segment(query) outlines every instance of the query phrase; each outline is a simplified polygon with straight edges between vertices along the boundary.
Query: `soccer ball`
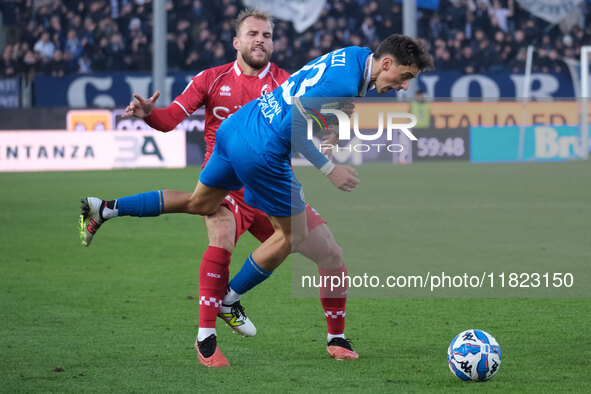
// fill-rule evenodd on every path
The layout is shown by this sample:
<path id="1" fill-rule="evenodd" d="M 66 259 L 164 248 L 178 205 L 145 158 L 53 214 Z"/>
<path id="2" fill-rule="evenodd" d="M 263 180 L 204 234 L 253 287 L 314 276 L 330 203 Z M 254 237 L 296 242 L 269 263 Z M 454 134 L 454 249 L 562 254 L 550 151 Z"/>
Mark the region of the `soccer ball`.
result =
<path id="1" fill-rule="evenodd" d="M 501 361 L 501 352 L 500 347 L 494 337 L 485 331 L 475 329 L 471 329 L 462 332 L 453 339 L 448 349 L 448 364 L 452 373 L 460 379 L 467 381 L 484 381 L 489 379 L 498 371 Z"/>

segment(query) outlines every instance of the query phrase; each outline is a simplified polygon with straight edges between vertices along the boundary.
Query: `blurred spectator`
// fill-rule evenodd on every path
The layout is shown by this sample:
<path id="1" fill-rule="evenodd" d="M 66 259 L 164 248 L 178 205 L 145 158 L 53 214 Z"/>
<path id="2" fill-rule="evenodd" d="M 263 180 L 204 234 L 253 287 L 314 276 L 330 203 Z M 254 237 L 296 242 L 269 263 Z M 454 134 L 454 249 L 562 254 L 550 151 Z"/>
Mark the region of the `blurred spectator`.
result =
<path id="1" fill-rule="evenodd" d="M 410 107 L 410 113 L 416 116 L 417 122 L 414 128 L 426 128 L 430 127 L 431 123 L 430 103 L 425 100 L 424 94 L 423 90 L 418 89 L 416 92 L 415 99 L 411 102 Z"/>
<path id="2" fill-rule="evenodd" d="M 213 67 L 221 65 L 227 63 L 227 59 L 225 56 L 225 52 L 224 47 L 221 42 L 218 42 L 214 44 L 213 49 L 213 56 L 211 60 L 211 67 Z"/>
<path id="3" fill-rule="evenodd" d="M 77 35 L 76 30 L 70 29 L 67 34 L 67 38 L 64 45 L 64 51 L 70 54 L 71 62 L 77 63 L 78 60 L 82 53 L 83 46 L 80 40 Z"/>
<path id="4" fill-rule="evenodd" d="M 191 19 L 195 20 L 204 19 L 205 15 L 206 15 L 204 11 L 202 1 L 200 0 L 194 0 L 192 10 L 193 18 Z"/>
<path id="5" fill-rule="evenodd" d="M 49 64 L 49 74 L 53 77 L 60 78 L 67 74 L 68 70 L 67 62 L 65 61 L 61 50 L 57 50 L 54 52 L 54 56 L 52 60 Z"/>
<path id="6" fill-rule="evenodd" d="M 88 51 L 88 54 L 91 59 L 92 66 L 92 70 L 102 72 L 108 70 L 108 48 L 109 42 L 108 38 L 103 36 L 99 40 L 98 45 L 94 46 L 92 51 Z"/>
<path id="7" fill-rule="evenodd" d="M 198 51 L 192 48 L 189 52 L 182 65 L 181 66 L 181 70 L 188 71 L 196 73 L 201 70 L 209 66 L 201 59 Z"/>
<path id="8" fill-rule="evenodd" d="M 73 29 L 75 32 L 77 37 L 82 37 L 85 33 L 84 27 L 82 22 L 83 20 L 81 15 L 77 14 L 73 18 L 69 20 L 69 29 Z"/>
<path id="9" fill-rule="evenodd" d="M 491 15 L 495 18 L 497 22 L 497 26 L 504 32 L 510 32 L 514 31 L 514 27 L 512 22 L 513 10 L 513 0 L 508 0 L 507 5 L 501 4 L 501 0 L 493 0 Z"/>
<path id="10" fill-rule="evenodd" d="M 129 54 L 126 58 L 127 69 L 131 71 L 136 71 L 149 70 L 151 67 L 151 57 L 148 48 L 148 41 L 147 37 L 143 32 L 139 31 L 135 35 L 131 42 L 130 48 L 131 50 Z"/>
<path id="11" fill-rule="evenodd" d="M 475 59 L 473 49 L 469 46 L 464 46 L 462 50 L 461 54 L 459 58 L 463 73 L 468 74 L 472 74 L 480 72 L 480 63 Z"/>
<path id="12" fill-rule="evenodd" d="M 150 71 L 152 55 L 152 0 L 1 0 L 0 4 L 4 25 L 4 47 L 0 47 L 0 74 L 4 76 L 16 73 L 31 77 L 37 72 L 59 75 L 71 72 L 90 73 L 100 71 Z M 567 69 L 563 59 L 580 57 L 580 47 L 591 42 L 591 5 L 586 8 L 583 25 L 573 27 L 568 35 L 544 21 L 531 15 L 516 0 L 440 0 L 437 10 L 419 9 L 417 15 L 418 33 L 429 42 L 438 70 L 457 70 L 468 73 L 507 70 L 522 72 L 525 64 L 525 51 L 529 43 L 540 49 L 536 52 L 539 59 L 534 64 L 540 72 L 563 72 Z M 395 0 L 327 0 L 319 20 L 305 32 L 297 34 L 290 22 L 276 20 L 274 61 L 287 70 L 293 72 L 317 56 L 340 47 L 352 45 L 375 47 L 376 43 L 393 33 L 403 33 L 402 3 Z M 232 22 L 244 4 L 239 0 L 166 0 L 168 28 L 168 64 L 171 70 L 185 70 L 193 72 L 232 61 L 235 56 Z"/>
<path id="13" fill-rule="evenodd" d="M 49 32 L 43 32 L 40 39 L 36 42 L 33 48 L 35 52 L 36 52 L 40 55 L 43 60 L 44 58 L 46 62 L 53 58 L 54 50 L 55 52 L 55 47 L 54 43 L 50 41 L 50 36 Z"/>
<path id="14" fill-rule="evenodd" d="M 476 57 L 477 57 L 480 69 L 480 72 L 485 71 L 501 71 L 503 67 L 499 61 L 500 59 L 500 55 L 495 48 L 491 43 L 488 37 L 486 35 L 479 41 L 479 46 L 476 51 Z"/>
<path id="15" fill-rule="evenodd" d="M 121 33 L 116 33 L 111 36 L 110 42 L 106 49 L 107 59 L 107 68 L 110 70 L 122 70 L 125 68 L 124 57 L 126 53 L 126 50 Z"/>
<path id="16" fill-rule="evenodd" d="M 466 4 L 465 0 L 455 0 L 455 2 L 451 2 L 451 5 L 447 6 L 444 14 L 446 23 L 451 30 L 464 31 L 466 26 L 466 17 L 467 11 Z"/>
<path id="17" fill-rule="evenodd" d="M 60 17 L 57 15 L 53 15 L 50 19 L 50 25 L 48 30 L 52 41 L 57 47 L 61 47 L 65 41 L 66 37 L 65 38 L 64 32 L 61 25 Z"/>
<path id="18" fill-rule="evenodd" d="M 435 66 L 437 70 L 442 70 L 442 71 L 454 69 L 455 65 L 451 57 L 449 50 L 445 47 L 437 49 L 434 56 L 434 60 Z"/>
<path id="19" fill-rule="evenodd" d="M 560 61 L 558 51 L 555 49 L 553 49 L 549 51 L 548 56 L 548 64 L 547 62 L 548 67 L 551 72 L 562 73 L 567 71 L 564 62 Z"/>
<path id="20" fill-rule="evenodd" d="M 525 65 L 527 56 L 527 50 L 525 47 L 521 47 L 523 48 L 518 49 L 516 57 L 513 58 L 510 63 L 509 62 L 511 72 L 512 72 L 516 73 L 521 72 L 525 69 Z"/>
<path id="21" fill-rule="evenodd" d="M 33 77 L 36 71 L 39 58 L 38 54 L 36 54 L 32 49 L 27 49 L 24 53 L 23 60 L 21 64 L 22 70 L 24 75 L 29 78 Z"/>
<path id="22" fill-rule="evenodd" d="M 1 76 L 5 78 L 9 78 L 18 76 L 19 72 L 19 67 L 18 63 L 14 60 L 13 55 L 13 46 L 7 45 L 2 53 L 2 57 L 0 61 L 0 70 L 2 70 Z"/>
<path id="23" fill-rule="evenodd" d="M 18 42 L 20 36 L 21 22 L 21 17 L 25 10 L 26 4 L 27 2 L 23 0 L 2 0 L 0 3 L 0 12 L 2 16 L 2 22 L 4 38 L 7 45 L 12 45 Z"/>
<path id="24" fill-rule="evenodd" d="M 523 30 L 517 30 L 514 35 L 514 38 L 512 42 L 512 45 L 515 51 L 517 51 L 521 49 L 522 48 L 527 48 L 528 44 L 526 40 L 526 36 Z"/>
<path id="25" fill-rule="evenodd" d="M 186 32 L 178 35 L 171 35 L 172 40 L 169 40 L 167 48 L 167 55 L 168 65 L 169 69 L 177 71 L 180 69 L 181 65 L 183 65 L 189 49 L 188 42 L 188 35 Z"/>
<path id="26" fill-rule="evenodd" d="M 95 36 L 97 26 L 95 22 L 92 18 L 88 17 L 84 19 L 82 31 L 82 43 L 84 47 L 89 46 L 94 46 L 96 37 Z"/>
<path id="27" fill-rule="evenodd" d="M 432 41 L 440 38 L 444 38 L 448 37 L 449 33 L 446 24 L 442 22 L 439 15 L 435 14 L 430 20 L 429 25 L 429 30 L 430 34 L 428 38 Z M 382 33 L 382 38 L 384 35 Z"/>
<path id="28" fill-rule="evenodd" d="M 37 41 L 43 28 L 38 28 L 38 27 L 34 19 L 28 21 L 28 22 L 21 32 L 20 38 L 20 42 L 25 42 L 29 44 L 29 46 L 33 46 Z"/>
<path id="29" fill-rule="evenodd" d="M 370 42 L 377 38 L 376 31 L 376 29 L 374 25 L 374 18 L 370 16 L 366 16 L 363 21 L 361 28 L 366 40 Z"/>
<path id="30" fill-rule="evenodd" d="M 535 19 L 529 19 L 525 22 L 523 30 L 525 36 L 525 40 L 527 43 L 531 43 L 537 41 L 538 38 L 542 36 L 542 32 L 538 29 L 534 20 Z"/>
<path id="31" fill-rule="evenodd" d="M 488 0 L 477 0 L 477 4 L 476 9 L 473 13 L 473 21 L 472 23 L 473 29 L 480 29 L 484 31 L 484 33 L 490 36 L 492 32 L 491 17 L 489 13 L 489 5 Z"/>
<path id="32" fill-rule="evenodd" d="M 91 72 L 92 70 L 91 68 L 92 62 L 90 58 L 87 54 L 84 54 L 79 58 L 78 63 L 78 73 L 83 74 L 87 74 Z"/>

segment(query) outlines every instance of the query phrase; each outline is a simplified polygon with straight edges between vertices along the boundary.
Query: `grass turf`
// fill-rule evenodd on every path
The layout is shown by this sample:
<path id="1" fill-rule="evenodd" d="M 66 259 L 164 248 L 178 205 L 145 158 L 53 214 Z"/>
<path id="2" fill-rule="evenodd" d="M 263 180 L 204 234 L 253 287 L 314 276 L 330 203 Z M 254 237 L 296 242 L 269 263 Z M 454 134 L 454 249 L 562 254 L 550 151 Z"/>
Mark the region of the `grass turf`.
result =
<path id="1" fill-rule="evenodd" d="M 157 218 L 124 218 L 108 222 L 89 248 L 80 247 L 76 228 L 79 197 L 94 194 L 108 199 L 159 188 L 192 190 L 199 169 L 190 168 L 181 170 L 138 170 L 91 172 L 0 174 L 0 247 L 0 349 L 0 392 L 218 392 L 237 390 L 245 392 L 276 391 L 338 392 L 433 391 L 589 392 L 591 388 L 591 303 L 588 298 L 570 299 L 385 298 L 381 299 L 350 298 L 347 309 L 347 335 L 353 338 L 359 360 L 340 362 L 330 359 L 325 350 L 325 321 L 318 300 L 310 298 L 291 298 L 291 271 L 287 265 L 278 269 L 272 278 L 244 298 L 244 304 L 259 331 L 255 338 L 241 338 L 219 323 L 219 345 L 233 366 L 227 369 L 206 369 L 199 365 L 193 345 L 197 327 L 197 269 L 207 242 L 201 218 L 184 215 L 168 215 Z M 419 250 L 429 258 L 429 248 L 419 238 L 412 244 L 413 234 L 427 234 L 435 243 L 442 215 L 469 190 L 476 190 L 476 196 L 506 203 L 539 198 L 540 192 L 554 191 L 565 219 L 555 224 L 568 235 L 588 234 L 591 161 L 554 164 L 420 164 L 392 167 L 399 187 L 396 200 L 421 203 L 428 214 L 416 213 L 404 242 L 409 250 Z M 466 328 L 481 328 L 493 334 L 501 345 L 504 360 L 496 377 L 483 384 L 466 384 L 451 375 L 446 364 L 446 349 L 453 336 Z M 338 212 L 332 190 L 325 195 L 312 193 L 310 199 L 330 222 Z M 246 235 L 234 251 L 232 271 L 236 271 L 256 242 Z M 349 232 L 337 227 L 333 230 L 345 250 L 364 250 Z M 364 184 L 380 179 L 381 166 L 360 168 Z M 565 256 L 590 256 L 588 242 L 564 250 Z M 444 238 L 451 248 L 471 249 L 460 238 L 448 233 Z M 382 210 L 375 214 L 378 232 L 388 230 Z M 469 215 L 459 216 L 457 229 L 475 226 Z M 484 208 L 504 216 L 507 205 L 484 204 Z M 486 188 L 491 179 L 502 180 L 503 188 Z M 541 234 L 534 231 L 522 240 L 534 243 Z M 303 169 L 314 183 L 314 169 Z M 529 187 L 521 187 L 525 178 Z"/>

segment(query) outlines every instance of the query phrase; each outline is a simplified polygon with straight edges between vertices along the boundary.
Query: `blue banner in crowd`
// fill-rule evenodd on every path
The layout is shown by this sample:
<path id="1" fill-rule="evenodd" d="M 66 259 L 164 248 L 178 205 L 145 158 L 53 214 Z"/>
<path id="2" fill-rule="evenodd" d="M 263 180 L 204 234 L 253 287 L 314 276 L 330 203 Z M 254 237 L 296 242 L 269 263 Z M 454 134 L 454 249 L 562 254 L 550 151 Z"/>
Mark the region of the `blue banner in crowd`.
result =
<path id="1" fill-rule="evenodd" d="M 56 78 L 40 75 L 34 79 L 35 105 L 40 107 L 63 106 L 74 108 L 114 108 L 127 106 L 135 93 L 143 97 L 150 97 L 153 93 L 151 73 L 97 73 L 86 75 L 71 75 L 61 78 Z M 427 97 L 477 98 L 481 97 L 494 98 L 507 98 L 522 97 L 525 75 L 506 72 L 479 74 L 463 74 L 459 72 L 442 71 L 420 74 L 418 80 L 418 86 L 425 91 Z M 562 74 L 552 74 L 534 73 L 532 77 L 531 98 L 544 98 L 575 97 L 571 79 Z M 182 92 L 194 74 L 174 74 L 167 77 L 166 82 L 170 89 L 170 96 L 162 95 L 159 100 L 168 104 Z M 374 89 L 367 93 L 369 97 L 378 95 Z M 392 90 L 390 95 L 397 94 Z"/>
<path id="2" fill-rule="evenodd" d="M 19 77 L 11 78 L 4 79 L 0 78 L 0 108 L 19 108 Z"/>
<path id="3" fill-rule="evenodd" d="M 521 128 L 517 126 L 505 127 L 470 127 L 470 161 L 475 162 L 504 162 L 527 161 L 561 161 L 580 158 L 584 155 L 584 150 L 580 135 L 580 130 L 578 126 L 556 126 L 538 125 Z"/>
<path id="4" fill-rule="evenodd" d="M 35 87 L 35 105 L 40 107 L 63 106 L 74 108 L 107 108 L 126 107 L 133 98 L 133 94 L 137 93 L 144 98 L 149 97 L 154 93 L 152 85 L 152 75 L 148 73 L 120 73 L 98 73 L 83 75 L 70 75 L 60 78 L 41 75 L 35 77 L 34 83 Z M 194 74 L 177 74 L 166 77 L 166 83 L 171 92 L 170 97 L 162 96 L 158 100 L 168 104 L 178 95 L 182 92 Z"/>
<path id="5" fill-rule="evenodd" d="M 466 74 L 455 71 L 439 71 L 437 72 L 428 72 L 420 74 L 418 78 L 418 87 L 424 91 L 427 97 L 450 98 L 508 98 L 523 97 L 525 82 L 525 74 L 516 74 L 506 71 L 478 74 Z M 574 92 L 572 80 L 568 75 L 557 73 L 532 73 L 530 89 L 530 98 L 574 98 Z M 404 91 L 398 92 L 392 91 L 387 95 L 405 95 Z M 368 96 L 377 96 L 377 92 L 373 90 L 368 92 Z"/>

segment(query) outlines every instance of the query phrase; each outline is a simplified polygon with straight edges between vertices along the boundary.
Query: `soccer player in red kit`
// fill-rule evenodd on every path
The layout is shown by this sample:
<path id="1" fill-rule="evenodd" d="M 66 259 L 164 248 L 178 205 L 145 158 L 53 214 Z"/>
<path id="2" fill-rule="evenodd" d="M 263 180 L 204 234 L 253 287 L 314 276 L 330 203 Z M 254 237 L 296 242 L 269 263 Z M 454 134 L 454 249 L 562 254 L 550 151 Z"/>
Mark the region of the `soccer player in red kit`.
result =
<path id="1" fill-rule="evenodd" d="M 161 131 L 171 131 L 185 118 L 204 105 L 206 109 L 205 137 L 206 145 L 205 164 L 211 155 L 215 142 L 215 134 L 222 121 L 233 114 L 244 104 L 278 87 L 289 77 L 288 73 L 269 61 L 273 50 L 272 32 L 274 24 L 266 13 L 254 10 L 244 10 L 237 18 L 234 45 L 237 51 L 237 61 L 203 71 L 194 77 L 182 93 L 165 109 L 154 108 L 159 92 L 147 100 L 135 94 L 136 101 L 130 103 L 123 117 L 133 116 L 144 119 L 149 126 Z M 196 344 L 200 362 L 206 366 L 229 366 L 228 362 L 217 346 L 216 316 L 223 318 L 234 330 L 245 336 L 256 335 L 256 328 L 246 316 L 240 302 L 241 292 L 228 287 L 230 258 L 236 242 L 244 232 L 249 231 L 262 243 L 274 232 L 272 224 L 263 212 L 244 203 L 243 190 L 231 192 L 214 215 L 204 216 L 209 238 L 209 246 L 203 256 L 199 277 L 199 328 Z M 89 245 L 96 231 L 104 221 L 117 216 L 156 216 L 161 213 L 163 199 L 169 200 L 190 198 L 191 194 L 177 191 L 165 190 L 105 201 L 92 197 L 83 200 L 83 213 L 81 221 L 82 244 Z M 322 217 L 308 205 L 306 209 L 309 237 L 297 251 L 317 263 L 320 276 L 342 275 L 347 273 L 341 250 Z M 328 353 L 336 359 L 354 359 L 358 357 L 344 336 L 346 287 L 335 289 L 320 288 L 320 299 L 325 312 L 328 329 Z M 276 267 L 257 267 L 270 275 Z"/>

